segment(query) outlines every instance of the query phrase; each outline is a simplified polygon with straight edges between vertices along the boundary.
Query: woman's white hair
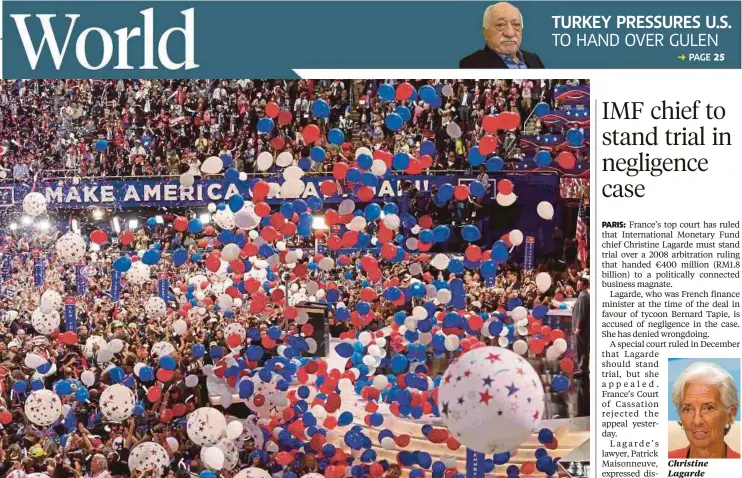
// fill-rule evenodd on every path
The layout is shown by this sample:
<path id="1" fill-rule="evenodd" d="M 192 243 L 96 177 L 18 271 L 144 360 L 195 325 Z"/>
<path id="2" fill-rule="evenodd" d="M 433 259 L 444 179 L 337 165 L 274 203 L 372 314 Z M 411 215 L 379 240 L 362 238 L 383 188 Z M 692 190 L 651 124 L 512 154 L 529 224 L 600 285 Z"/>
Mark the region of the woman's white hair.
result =
<path id="1" fill-rule="evenodd" d="M 673 385 L 671 398 L 679 414 L 684 397 L 685 390 L 687 385 L 692 382 L 696 382 L 718 387 L 722 406 L 727 411 L 731 410 L 733 406 L 735 410 L 739 410 L 739 401 L 738 390 L 734 380 L 731 374 L 716 364 L 708 362 L 695 362 L 682 371 L 676 380 Z"/>

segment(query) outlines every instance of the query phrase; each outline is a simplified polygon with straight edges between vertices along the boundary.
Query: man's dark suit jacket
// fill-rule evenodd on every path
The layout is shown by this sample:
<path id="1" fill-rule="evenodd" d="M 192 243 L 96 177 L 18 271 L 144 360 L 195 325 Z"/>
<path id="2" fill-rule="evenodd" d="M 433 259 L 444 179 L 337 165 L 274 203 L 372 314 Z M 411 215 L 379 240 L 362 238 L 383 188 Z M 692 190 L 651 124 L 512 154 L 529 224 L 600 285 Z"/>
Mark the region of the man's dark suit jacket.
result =
<path id="1" fill-rule="evenodd" d="M 485 46 L 484 48 L 469 55 L 460 60 L 459 68 L 464 69 L 471 69 L 478 68 L 482 69 L 489 68 L 498 68 L 503 69 L 508 68 L 504 61 L 496 52 Z M 525 63 L 529 69 L 543 69 L 545 67 L 539 57 L 534 53 L 521 50 Z"/>

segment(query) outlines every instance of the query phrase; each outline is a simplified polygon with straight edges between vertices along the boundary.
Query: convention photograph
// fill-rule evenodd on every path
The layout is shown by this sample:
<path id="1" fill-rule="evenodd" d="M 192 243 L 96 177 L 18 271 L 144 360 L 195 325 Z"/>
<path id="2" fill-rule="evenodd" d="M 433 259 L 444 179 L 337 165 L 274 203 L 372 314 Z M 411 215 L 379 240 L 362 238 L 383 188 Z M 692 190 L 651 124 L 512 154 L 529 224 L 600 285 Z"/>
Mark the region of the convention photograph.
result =
<path id="1" fill-rule="evenodd" d="M 669 359 L 668 368 L 670 402 L 669 407 L 669 434 L 668 459 L 740 459 L 739 399 L 740 358 L 730 359 Z"/>
<path id="2" fill-rule="evenodd" d="M 0 478 L 140 478 L 589 477 L 590 473 L 590 80 L 580 79 L 385 79 L 216 79 L 0 80 Z M 739 458 L 738 363 L 732 375 L 713 363 L 692 364 L 679 370 L 672 394 L 678 429 L 672 455 L 690 458 Z M 518 20 L 512 16 L 502 32 L 511 36 Z"/>

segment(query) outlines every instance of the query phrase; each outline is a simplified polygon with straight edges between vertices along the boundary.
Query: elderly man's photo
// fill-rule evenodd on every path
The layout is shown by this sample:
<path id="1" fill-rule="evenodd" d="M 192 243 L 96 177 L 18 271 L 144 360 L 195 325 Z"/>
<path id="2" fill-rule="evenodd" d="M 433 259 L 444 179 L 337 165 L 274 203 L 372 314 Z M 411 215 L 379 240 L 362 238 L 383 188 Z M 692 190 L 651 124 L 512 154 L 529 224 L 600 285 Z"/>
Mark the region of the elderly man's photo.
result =
<path id="1" fill-rule="evenodd" d="M 669 459 L 697 459 L 740 458 L 739 453 L 728 444 L 731 437 L 738 442 L 739 437 L 733 437 L 729 434 L 732 429 L 739 406 L 738 388 L 732 375 L 718 364 L 711 362 L 694 362 L 679 373 L 672 387 L 671 399 L 679 418 L 679 425 L 686 438 L 687 446 L 669 451 Z"/>
<path id="2" fill-rule="evenodd" d="M 461 59 L 459 65 L 461 69 L 484 68 L 536 69 L 545 67 L 537 54 L 521 50 L 524 24 L 522 15 L 519 9 L 507 2 L 500 2 L 488 7 L 484 13 L 482 31 L 485 42 L 485 47 Z"/>

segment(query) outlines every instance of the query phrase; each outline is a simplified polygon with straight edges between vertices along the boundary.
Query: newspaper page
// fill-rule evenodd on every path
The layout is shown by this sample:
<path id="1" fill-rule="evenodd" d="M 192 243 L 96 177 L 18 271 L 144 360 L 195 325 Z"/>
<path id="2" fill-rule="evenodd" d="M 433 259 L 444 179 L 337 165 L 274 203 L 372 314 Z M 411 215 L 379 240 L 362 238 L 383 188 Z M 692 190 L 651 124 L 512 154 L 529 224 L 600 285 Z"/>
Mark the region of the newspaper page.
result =
<path id="1" fill-rule="evenodd" d="M 0 7 L 0 478 L 308 478 L 325 477 L 542 478 L 740 477 L 740 215 L 737 211 L 741 65 L 741 1 L 320 1 L 9 0 Z"/>

